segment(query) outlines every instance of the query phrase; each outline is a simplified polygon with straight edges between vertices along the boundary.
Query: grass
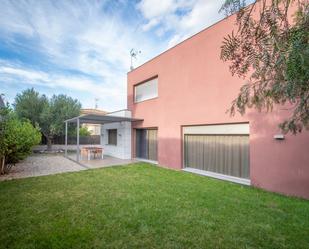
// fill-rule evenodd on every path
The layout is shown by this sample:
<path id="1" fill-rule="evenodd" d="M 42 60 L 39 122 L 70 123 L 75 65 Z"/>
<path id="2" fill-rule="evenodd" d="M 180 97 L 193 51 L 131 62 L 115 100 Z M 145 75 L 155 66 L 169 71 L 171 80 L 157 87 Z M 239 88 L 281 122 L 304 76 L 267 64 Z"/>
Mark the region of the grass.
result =
<path id="1" fill-rule="evenodd" d="M 309 248 L 309 201 L 286 197 L 264 191 L 188 173 L 165 169 L 141 163 L 129 166 L 100 169 L 72 173 L 0 182 L 0 248 L 75 248 L 222 248 Z"/>

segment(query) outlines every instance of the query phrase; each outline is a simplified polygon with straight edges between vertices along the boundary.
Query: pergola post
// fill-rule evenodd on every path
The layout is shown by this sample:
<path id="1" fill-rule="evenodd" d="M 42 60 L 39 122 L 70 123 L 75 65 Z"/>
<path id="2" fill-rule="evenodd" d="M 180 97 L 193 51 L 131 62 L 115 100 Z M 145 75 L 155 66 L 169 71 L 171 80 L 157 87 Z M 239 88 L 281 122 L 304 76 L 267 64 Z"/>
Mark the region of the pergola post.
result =
<path id="1" fill-rule="evenodd" d="M 68 123 L 66 120 L 65 125 L 65 157 L 67 157 L 67 144 L 68 146 L 67 141 L 67 137 L 68 127 Z"/>
<path id="2" fill-rule="evenodd" d="M 80 143 L 79 138 L 79 132 L 80 120 L 81 119 L 77 118 L 77 151 L 76 158 L 77 162 L 79 162 L 80 154 L 80 150 L 79 146 L 80 148 L 79 143 Z"/>

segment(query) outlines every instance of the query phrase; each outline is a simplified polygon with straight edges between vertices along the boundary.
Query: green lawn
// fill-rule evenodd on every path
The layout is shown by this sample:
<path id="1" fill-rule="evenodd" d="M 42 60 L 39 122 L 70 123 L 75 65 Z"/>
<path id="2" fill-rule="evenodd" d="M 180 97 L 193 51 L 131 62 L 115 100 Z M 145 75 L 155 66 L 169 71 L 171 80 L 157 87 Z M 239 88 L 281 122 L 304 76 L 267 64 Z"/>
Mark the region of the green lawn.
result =
<path id="1" fill-rule="evenodd" d="M 70 248 L 74 249 L 83 248 L 231 248 L 309 248 L 309 201 L 286 197 L 239 185 L 179 171 L 174 171 L 140 163 L 129 166 L 100 169 L 2 182 L 0 184 L 0 248 Z"/>

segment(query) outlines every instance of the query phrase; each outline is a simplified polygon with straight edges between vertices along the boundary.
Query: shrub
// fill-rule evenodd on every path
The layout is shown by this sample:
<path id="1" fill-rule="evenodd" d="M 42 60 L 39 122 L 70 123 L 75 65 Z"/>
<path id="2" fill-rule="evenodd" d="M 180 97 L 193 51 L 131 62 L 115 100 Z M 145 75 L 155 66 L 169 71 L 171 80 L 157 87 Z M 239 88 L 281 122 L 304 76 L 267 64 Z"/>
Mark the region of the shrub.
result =
<path id="1" fill-rule="evenodd" d="M 79 130 L 79 136 L 91 136 L 91 132 L 89 131 L 87 127 L 83 126 L 81 126 Z M 75 126 L 75 128 L 71 127 L 68 127 L 68 135 L 71 136 L 76 136 L 77 134 L 77 130 Z"/>
<path id="2" fill-rule="evenodd" d="M 19 161 L 23 159 L 31 153 L 31 147 L 39 143 L 41 139 L 41 134 L 38 129 L 34 128 L 29 121 L 21 121 L 7 108 L 1 108 L 0 117 L 0 151 L 1 165 L 0 174 L 4 174 L 9 172 L 12 166 L 13 166 Z"/>

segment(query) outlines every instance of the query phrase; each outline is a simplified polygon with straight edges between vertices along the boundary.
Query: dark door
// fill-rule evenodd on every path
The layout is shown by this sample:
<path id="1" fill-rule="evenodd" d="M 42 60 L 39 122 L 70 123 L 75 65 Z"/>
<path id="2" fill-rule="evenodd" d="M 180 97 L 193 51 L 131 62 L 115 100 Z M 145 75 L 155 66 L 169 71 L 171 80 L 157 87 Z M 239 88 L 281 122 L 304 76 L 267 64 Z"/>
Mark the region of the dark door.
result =
<path id="1" fill-rule="evenodd" d="M 157 161 L 157 129 L 136 129 L 136 157 L 138 158 L 149 159 L 147 160 Z"/>
<path id="2" fill-rule="evenodd" d="M 147 134 L 147 130 L 145 129 L 137 129 L 136 132 L 136 156 L 137 158 L 141 158 L 148 159 L 148 151 Z"/>

